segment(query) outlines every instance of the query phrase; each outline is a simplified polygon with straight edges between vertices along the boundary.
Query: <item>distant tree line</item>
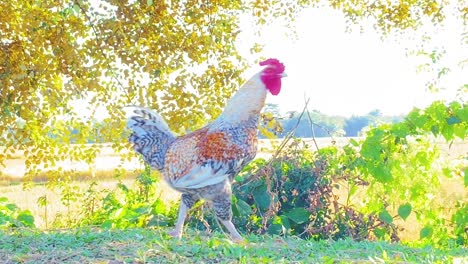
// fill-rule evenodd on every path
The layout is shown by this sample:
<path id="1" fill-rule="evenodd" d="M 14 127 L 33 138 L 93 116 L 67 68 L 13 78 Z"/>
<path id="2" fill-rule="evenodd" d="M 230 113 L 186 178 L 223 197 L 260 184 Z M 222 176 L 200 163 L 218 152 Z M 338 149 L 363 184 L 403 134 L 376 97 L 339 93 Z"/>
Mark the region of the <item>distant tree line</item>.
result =
<path id="1" fill-rule="evenodd" d="M 304 113 L 299 123 L 298 122 L 301 112 L 291 111 L 281 115 L 277 104 L 267 104 L 264 112 L 269 112 L 275 117 L 281 126 L 282 131 L 275 133 L 280 138 L 286 136 L 289 132 L 295 129 L 294 136 L 299 138 L 318 137 L 338 137 L 342 136 L 351 137 L 361 136 L 363 131 L 370 127 L 385 123 L 396 123 L 402 121 L 405 116 L 383 116 L 380 110 L 374 110 L 365 115 L 361 116 L 354 115 L 350 117 L 346 117 L 333 115 L 326 115 L 317 110 L 314 110 Z M 92 118 L 88 129 L 85 134 L 92 136 L 84 138 L 80 129 L 72 126 L 68 126 L 69 136 L 69 140 L 67 143 L 77 144 L 75 143 L 104 143 L 108 141 L 102 135 L 106 134 L 107 128 L 103 122 Z M 58 138 L 58 136 L 54 131 L 46 132 L 48 138 Z M 15 134 L 16 131 L 10 129 L 5 136 L 9 134 Z M 16 142 L 27 143 L 28 139 Z M 266 138 L 260 132 L 260 138 Z"/>
<path id="2" fill-rule="evenodd" d="M 278 134 L 279 137 L 283 137 L 297 126 L 294 136 L 299 137 L 319 137 L 342 136 L 351 137 L 360 136 L 365 129 L 384 123 L 394 123 L 401 122 L 404 117 L 403 115 L 397 116 L 385 116 L 377 109 L 372 111 L 365 115 L 360 116 L 356 115 L 349 117 L 322 114 L 319 110 L 314 110 L 304 113 L 298 125 L 298 120 L 301 113 L 294 111 L 287 112 L 286 115 L 281 116 L 279 112 L 279 107 L 275 104 L 267 104 L 264 111 L 270 112 L 279 119 L 284 131 Z"/>

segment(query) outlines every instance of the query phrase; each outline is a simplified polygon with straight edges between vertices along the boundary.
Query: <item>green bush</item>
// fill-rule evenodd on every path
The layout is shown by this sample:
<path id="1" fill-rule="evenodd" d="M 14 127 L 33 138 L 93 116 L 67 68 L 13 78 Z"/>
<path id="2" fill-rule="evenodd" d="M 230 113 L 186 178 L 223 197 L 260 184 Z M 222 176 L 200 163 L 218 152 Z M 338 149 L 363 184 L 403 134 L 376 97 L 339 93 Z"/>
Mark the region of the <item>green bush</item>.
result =
<path id="1" fill-rule="evenodd" d="M 466 156 L 459 162 L 454 162 L 442 156 L 436 144 L 431 141 L 444 139 L 448 144 L 457 138 L 464 140 L 468 130 L 468 109 L 466 104 L 454 102 L 447 105 L 441 102 L 435 102 L 426 109 L 415 109 L 409 113 L 403 122 L 395 124 L 383 124 L 369 129 L 362 140 L 351 139 L 350 143 L 340 148 L 333 146 L 323 148 L 313 152 L 298 139 L 280 151 L 270 161 L 260 160 L 254 161 L 237 178 L 238 184 L 234 186 L 235 199 L 233 205 L 236 225 L 248 232 L 298 235 L 302 237 L 319 239 L 326 238 L 338 239 L 346 237 L 350 237 L 356 240 L 374 238 L 398 241 L 402 224 L 411 216 L 420 228 L 420 240 L 429 243 L 439 245 L 459 244 L 466 245 L 467 237 L 466 198 L 455 201 L 443 196 L 441 183 L 450 178 L 459 177 L 464 173 L 465 189 L 467 185 Z M 340 183 L 346 188 L 346 193 L 335 192 Z M 350 203 L 352 197 L 360 200 L 359 204 Z M 335 193 L 342 195 L 340 200 Z"/>
<path id="2" fill-rule="evenodd" d="M 14 204 L 9 202 L 7 198 L 3 197 L 0 197 L 0 228 L 23 227 L 34 227 L 34 218 L 29 210 L 22 210 Z"/>
<path id="3" fill-rule="evenodd" d="M 173 225 L 176 214 L 176 206 L 168 203 L 156 195 L 155 184 L 157 181 L 157 176 L 151 171 L 148 165 L 146 168 L 137 178 L 135 188 L 131 188 L 121 182 L 118 185 L 116 190 L 110 191 L 101 199 L 96 199 L 98 194 L 91 185 L 87 192 L 86 198 L 82 206 L 85 216 L 82 221 L 81 225 L 100 225 L 105 228 L 122 228 L 133 227 L 164 226 Z"/>
<path id="4" fill-rule="evenodd" d="M 460 245 L 466 245 L 468 241 L 468 203 L 458 202 L 456 206 L 457 210 L 453 215 L 451 220 L 455 227 L 454 229 L 454 233 L 456 238 L 456 243 Z"/>
<path id="5" fill-rule="evenodd" d="M 296 140 L 269 162 L 262 159 L 257 160 L 247 167 L 242 175 L 238 177 L 239 183 L 234 186 L 235 197 L 233 207 L 236 224 L 247 232 L 293 235 L 298 235 L 304 238 L 325 239 L 339 239 L 350 237 L 356 240 L 368 239 L 372 237 L 374 232 L 382 229 L 396 237 L 394 225 L 383 222 L 376 214 L 362 214 L 350 205 L 342 204 L 338 201 L 338 197 L 333 193 L 336 183 L 330 170 L 332 167 L 328 164 L 330 160 L 329 155 L 336 152 L 336 148 L 329 148 L 316 152 L 309 151 L 302 141 Z"/>

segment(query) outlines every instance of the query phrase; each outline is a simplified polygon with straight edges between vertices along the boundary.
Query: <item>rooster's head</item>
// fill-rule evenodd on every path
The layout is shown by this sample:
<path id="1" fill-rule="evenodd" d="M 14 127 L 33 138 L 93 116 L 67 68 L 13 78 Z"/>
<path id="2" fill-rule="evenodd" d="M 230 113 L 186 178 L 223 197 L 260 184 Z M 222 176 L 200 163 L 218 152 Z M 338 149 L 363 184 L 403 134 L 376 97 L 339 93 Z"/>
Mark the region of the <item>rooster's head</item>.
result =
<path id="1" fill-rule="evenodd" d="M 279 60 L 271 58 L 264 61 L 260 62 L 260 66 L 267 66 L 262 72 L 260 77 L 266 88 L 274 95 L 280 94 L 281 86 L 281 78 L 286 76 L 284 71 L 285 67 Z"/>

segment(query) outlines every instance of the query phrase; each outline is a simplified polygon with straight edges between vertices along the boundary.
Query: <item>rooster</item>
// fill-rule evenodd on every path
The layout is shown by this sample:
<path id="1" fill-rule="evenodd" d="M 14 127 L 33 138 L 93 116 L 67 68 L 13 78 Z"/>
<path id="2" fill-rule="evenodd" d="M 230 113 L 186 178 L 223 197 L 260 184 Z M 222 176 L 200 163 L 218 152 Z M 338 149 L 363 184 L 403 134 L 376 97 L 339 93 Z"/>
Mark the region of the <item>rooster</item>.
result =
<path id="1" fill-rule="evenodd" d="M 276 59 L 269 59 L 260 63 L 264 68 L 250 79 L 231 97 L 220 116 L 207 126 L 186 135 L 177 137 L 159 114 L 146 108 L 137 107 L 133 108 L 127 121 L 127 126 L 132 132 L 128 140 L 133 144 L 134 150 L 142 155 L 145 162 L 149 164 L 152 169 L 160 171 L 170 186 L 182 194 L 178 215 L 174 230 L 168 233 L 171 237 L 181 239 L 184 222 L 189 209 L 200 199 L 211 201 L 215 212 L 216 216 L 229 232 L 231 239 L 236 242 L 241 242 L 242 238 L 232 222 L 231 197 L 232 193 L 231 186 L 234 177 L 248 163 L 255 157 L 257 150 L 257 138 L 260 113 L 264 105 L 268 90 L 272 95 L 277 95 L 281 88 L 281 78 L 285 76 L 285 66 Z"/>

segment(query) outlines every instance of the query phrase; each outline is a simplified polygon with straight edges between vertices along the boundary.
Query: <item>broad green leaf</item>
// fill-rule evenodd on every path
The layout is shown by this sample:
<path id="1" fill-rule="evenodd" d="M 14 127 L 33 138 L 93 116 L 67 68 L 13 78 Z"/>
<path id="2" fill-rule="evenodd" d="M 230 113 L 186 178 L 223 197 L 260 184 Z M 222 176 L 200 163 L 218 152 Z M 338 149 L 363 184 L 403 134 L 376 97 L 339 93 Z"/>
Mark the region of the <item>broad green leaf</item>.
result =
<path id="1" fill-rule="evenodd" d="M 443 169 L 442 167 L 442 172 L 444 176 L 448 178 L 452 178 L 452 169 L 450 168 L 444 167 Z"/>
<path id="2" fill-rule="evenodd" d="M 385 208 L 384 210 L 379 213 L 379 219 L 380 219 L 384 222 L 388 224 L 389 224 L 393 222 L 393 218 Z"/>
<path id="3" fill-rule="evenodd" d="M 382 239 L 384 238 L 386 234 L 386 230 L 382 228 L 375 228 L 377 229 L 373 229 L 375 230 L 373 231 L 377 238 Z"/>
<path id="4" fill-rule="evenodd" d="M 446 119 L 446 120 L 449 125 L 452 125 L 461 123 L 461 121 L 458 117 L 454 116 L 452 116 Z"/>
<path id="5" fill-rule="evenodd" d="M 349 142 L 354 146 L 356 147 L 360 145 L 359 144 L 356 140 L 351 138 Z"/>
<path id="6" fill-rule="evenodd" d="M 270 197 L 266 191 L 266 186 L 264 185 L 257 188 L 252 192 L 252 194 L 254 199 L 256 203 L 260 209 L 264 210 L 268 209 L 268 208 L 270 204 Z"/>
<path id="7" fill-rule="evenodd" d="M 237 199 L 236 204 L 236 205 L 238 211 L 241 216 L 248 216 L 252 213 L 252 209 L 249 204 L 244 201 L 241 199 Z"/>
<path id="8" fill-rule="evenodd" d="M 321 261 L 322 261 L 323 264 L 333 264 L 338 262 L 340 262 L 333 257 L 329 256 L 324 255 L 326 256 L 323 256 Z"/>
<path id="9" fill-rule="evenodd" d="M 425 226 L 427 227 L 422 228 L 420 232 L 420 239 L 429 238 L 432 236 L 433 232 L 433 228 L 429 226 Z"/>
<path id="10" fill-rule="evenodd" d="M 443 126 L 440 132 L 442 134 L 446 141 L 449 141 L 454 139 L 454 126 L 450 125 L 448 126 Z"/>
<path id="11" fill-rule="evenodd" d="M 21 222 L 23 224 L 28 227 L 34 227 L 34 218 L 30 211 L 23 211 L 22 212 L 18 214 L 17 220 Z"/>
<path id="12" fill-rule="evenodd" d="M 282 224 L 287 230 L 291 229 L 291 225 L 288 217 L 284 215 L 282 215 L 280 216 Z"/>
<path id="13" fill-rule="evenodd" d="M 113 221 L 109 219 L 105 221 L 101 224 L 101 226 L 102 228 L 109 229 L 113 227 Z"/>
<path id="14" fill-rule="evenodd" d="M 379 128 L 378 128 L 371 130 L 370 134 L 363 143 L 361 151 L 361 155 L 365 158 L 372 160 L 378 160 L 380 159 L 380 155 L 382 151 L 382 138 L 384 137 L 385 133 L 386 132 Z"/>
<path id="15" fill-rule="evenodd" d="M 464 122 L 468 122 L 468 104 L 464 104 L 462 108 L 456 109 L 455 112 L 458 118 L 459 118 Z"/>
<path id="16" fill-rule="evenodd" d="M 295 208 L 285 214 L 288 218 L 297 224 L 301 224 L 304 223 L 308 221 L 310 216 L 310 212 L 303 208 Z"/>
<path id="17" fill-rule="evenodd" d="M 351 187 L 350 187 L 348 196 L 350 197 L 354 195 L 358 190 L 359 189 L 357 185 L 353 183 L 352 185 L 351 183 Z"/>
<path id="18" fill-rule="evenodd" d="M 398 209 L 398 215 L 404 220 L 408 219 L 407 218 L 410 214 L 412 210 L 412 208 L 411 204 L 407 203 L 400 205 Z"/>
<path id="19" fill-rule="evenodd" d="M 159 199 L 156 199 L 152 206 L 152 213 L 155 214 L 163 214 L 167 213 L 168 209 L 169 209 L 162 199 L 158 198 Z"/>
<path id="20" fill-rule="evenodd" d="M 392 176 L 391 172 L 384 164 L 378 163 L 376 167 L 371 167 L 370 169 L 370 173 L 379 181 L 383 183 L 385 183 L 389 182 L 393 180 L 393 176 Z"/>
<path id="21" fill-rule="evenodd" d="M 462 204 L 458 204 L 457 206 L 457 210 L 452 216 L 451 221 L 453 222 L 460 227 L 464 229 L 468 224 L 468 204 L 464 203 L 462 206 Z"/>
<path id="22" fill-rule="evenodd" d="M 274 235 L 278 235 L 282 233 L 283 230 L 283 226 L 280 224 L 271 224 L 268 228 L 268 234 Z"/>
<path id="23" fill-rule="evenodd" d="M 73 4 L 73 9 L 72 9 L 75 14 L 79 14 L 80 12 L 80 7 L 79 6 L 75 4 L 74 6 Z"/>
<path id="24" fill-rule="evenodd" d="M 416 109 L 414 110 L 408 114 L 407 119 L 409 122 L 418 128 L 420 128 L 424 126 L 427 123 L 428 119 L 426 116 L 421 114 L 421 110 L 420 109 Z"/>
<path id="25" fill-rule="evenodd" d="M 18 208 L 16 205 L 12 203 L 9 203 L 4 206 L 10 211 L 16 211 Z"/>
<path id="26" fill-rule="evenodd" d="M 468 133 L 468 127 L 465 125 L 459 124 L 461 125 L 455 125 L 454 128 L 454 135 L 461 139 L 465 139 L 465 138 Z"/>

